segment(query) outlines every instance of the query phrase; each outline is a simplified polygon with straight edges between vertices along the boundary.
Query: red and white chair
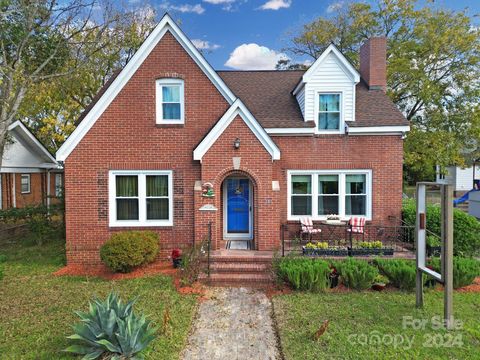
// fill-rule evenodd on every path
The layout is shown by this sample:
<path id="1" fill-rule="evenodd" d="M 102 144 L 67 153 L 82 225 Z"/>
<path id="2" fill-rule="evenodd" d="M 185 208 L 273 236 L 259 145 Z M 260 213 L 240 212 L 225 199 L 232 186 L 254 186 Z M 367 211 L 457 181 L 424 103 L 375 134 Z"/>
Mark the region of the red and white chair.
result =
<path id="1" fill-rule="evenodd" d="M 348 226 L 346 231 L 350 234 L 350 240 L 352 240 L 353 233 L 354 234 L 361 234 L 362 238 L 362 242 L 364 240 L 365 232 L 365 228 L 366 218 L 364 217 L 351 217 L 349 221 Z"/>
<path id="2" fill-rule="evenodd" d="M 321 233 L 322 230 L 319 228 L 315 228 L 311 217 L 305 217 L 300 219 L 301 227 L 301 237 L 303 240 L 303 235 L 307 235 L 310 242 L 312 240 L 312 236 L 315 234 Z"/>

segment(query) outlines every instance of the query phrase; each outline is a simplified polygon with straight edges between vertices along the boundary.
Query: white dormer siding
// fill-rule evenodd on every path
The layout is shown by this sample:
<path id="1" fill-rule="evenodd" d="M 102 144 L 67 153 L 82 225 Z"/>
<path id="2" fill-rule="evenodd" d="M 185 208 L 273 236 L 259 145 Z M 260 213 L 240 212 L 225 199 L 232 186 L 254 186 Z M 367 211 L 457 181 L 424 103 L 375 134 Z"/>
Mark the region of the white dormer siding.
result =
<path id="1" fill-rule="evenodd" d="M 302 112 L 305 121 L 313 121 L 317 124 L 316 129 L 316 133 L 345 133 L 345 122 L 355 121 L 355 86 L 360 80 L 359 74 L 340 52 L 331 44 L 302 77 L 302 81 L 297 87 L 294 92 Z M 318 129 L 319 98 L 320 94 L 340 94 L 340 125 L 337 131 Z"/>

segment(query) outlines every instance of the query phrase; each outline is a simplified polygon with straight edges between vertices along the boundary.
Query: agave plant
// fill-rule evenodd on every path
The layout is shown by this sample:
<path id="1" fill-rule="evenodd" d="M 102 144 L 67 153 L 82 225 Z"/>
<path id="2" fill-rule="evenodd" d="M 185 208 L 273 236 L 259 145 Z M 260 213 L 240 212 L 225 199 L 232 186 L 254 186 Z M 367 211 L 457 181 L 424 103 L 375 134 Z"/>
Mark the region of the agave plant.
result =
<path id="1" fill-rule="evenodd" d="M 89 312 L 76 312 L 82 321 L 73 326 L 74 334 L 67 337 L 75 342 L 64 351 L 84 355 L 83 360 L 91 360 L 96 359 L 102 356 L 109 356 L 112 360 L 123 359 L 142 359 L 141 353 L 155 337 L 156 330 L 152 327 L 150 321 L 146 319 L 144 315 L 138 316 L 134 313 L 133 308 L 136 298 L 124 304 L 115 292 L 110 293 L 105 301 L 95 299 L 89 303 Z"/>

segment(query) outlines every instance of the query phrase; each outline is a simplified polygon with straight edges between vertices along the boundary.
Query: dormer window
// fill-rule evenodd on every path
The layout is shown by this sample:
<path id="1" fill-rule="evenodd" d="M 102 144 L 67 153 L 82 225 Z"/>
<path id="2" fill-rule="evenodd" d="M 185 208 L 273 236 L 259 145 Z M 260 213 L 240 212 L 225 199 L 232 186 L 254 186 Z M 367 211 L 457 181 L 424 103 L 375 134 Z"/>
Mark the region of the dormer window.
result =
<path id="1" fill-rule="evenodd" d="M 337 93 L 319 93 L 318 96 L 319 105 L 318 108 L 318 129 L 321 133 L 321 131 L 339 131 L 341 128 L 341 94 Z"/>
<path id="2" fill-rule="evenodd" d="M 161 79 L 156 81 L 156 92 L 157 124 L 184 124 L 184 81 L 180 79 Z"/>

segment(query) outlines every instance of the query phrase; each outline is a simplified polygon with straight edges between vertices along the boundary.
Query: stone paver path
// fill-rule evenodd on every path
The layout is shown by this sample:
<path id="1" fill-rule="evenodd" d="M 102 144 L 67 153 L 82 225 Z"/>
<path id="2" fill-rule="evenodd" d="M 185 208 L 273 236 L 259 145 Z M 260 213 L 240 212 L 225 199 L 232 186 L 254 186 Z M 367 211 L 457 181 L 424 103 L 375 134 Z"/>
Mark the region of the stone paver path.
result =
<path id="1" fill-rule="evenodd" d="M 271 302 L 264 293 L 256 290 L 243 288 L 210 288 L 207 295 L 208 299 L 200 304 L 187 345 L 181 357 L 185 360 L 203 359 L 208 360 L 224 359 L 233 360 L 253 359 L 257 360 L 280 359 L 277 347 L 277 342 L 271 317 Z"/>

